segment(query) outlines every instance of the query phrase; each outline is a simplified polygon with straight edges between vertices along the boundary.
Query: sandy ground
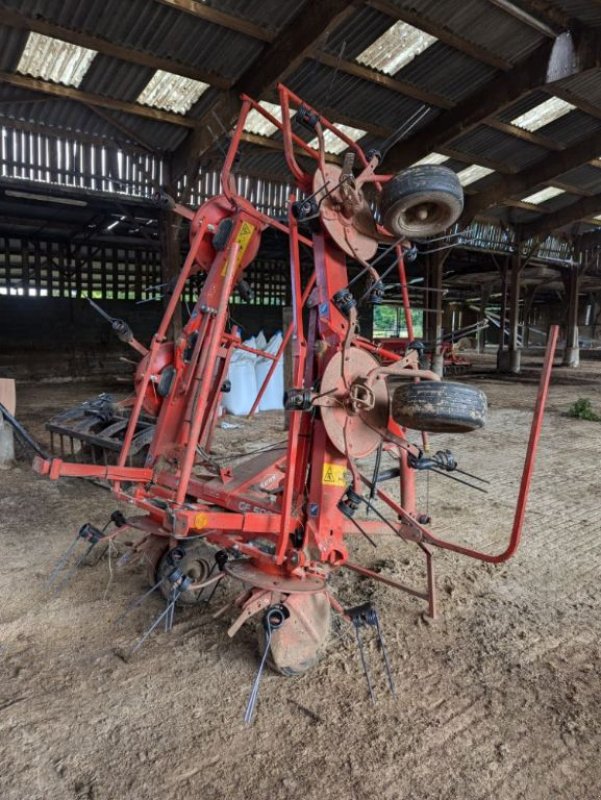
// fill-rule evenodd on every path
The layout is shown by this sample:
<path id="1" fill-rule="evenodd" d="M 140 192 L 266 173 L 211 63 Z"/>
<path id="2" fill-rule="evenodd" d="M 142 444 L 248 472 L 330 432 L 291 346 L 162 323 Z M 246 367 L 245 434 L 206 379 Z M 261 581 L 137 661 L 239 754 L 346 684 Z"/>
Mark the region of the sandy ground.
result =
<path id="1" fill-rule="evenodd" d="M 600 528 L 599 477 L 600 424 L 569 419 L 562 414 L 577 397 L 589 397 L 601 411 L 601 367 L 589 364 L 576 373 L 558 369 L 552 388 L 521 550 L 507 565 L 493 567 L 443 552 L 436 553 L 441 618 L 427 625 L 421 602 L 343 571 L 335 579 L 335 589 L 343 605 L 373 600 L 378 606 L 396 683 L 396 698 L 387 691 L 376 648 L 369 646 L 378 703 L 370 705 L 355 645 L 345 626 L 336 626 L 326 658 L 311 672 L 296 680 L 265 674 L 254 726 L 243 724 L 244 709 L 256 668 L 255 632 L 248 626 L 231 642 L 225 634 L 226 624 L 195 608 L 178 614 L 172 634 L 159 632 L 128 662 L 118 655 L 133 643 L 162 605 L 154 597 L 118 627 L 114 621 L 129 601 L 145 589 L 144 574 L 131 566 L 117 575 L 113 558 L 82 569 L 58 597 L 45 591 L 45 578 L 84 520 L 102 525 L 115 506 L 108 491 L 74 479 L 55 483 L 35 476 L 24 462 L 0 473 L 1 600 L 0 613 L 0 797 L 4 800 L 168 800 L 185 797 L 207 800 L 369 799 L 404 800 L 598 800 L 601 796 Z M 437 436 L 433 445 L 452 447 L 464 468 L 493 481 L 487 496 L 433 475 L 429 482 L 429 507 L 436 531 L 491 551 L 501 551 L 509 533 L 536 385 L 535 362 L 528 364 L 522 380 L 495 380 L 483 372 L 472 379 L 490 396 L 489 424 L 484 431 L 457 437 Z M 35 385 L 19 387 L 19 416 L 42 439 L 44 419 L 70 402 L 93 395 L 100 387 Z M 353 545 L 354 559 L 420 586 L 424 568 L 413 546 L 384 537 L 376 552 L 362 540 Z M 245 450 L 282 438 L 281 419 L 272 413 L 251 426 L 219 433 L 219 450 Z M 420 478 L 419 497 L 426 503 L 426 478 Z"/>

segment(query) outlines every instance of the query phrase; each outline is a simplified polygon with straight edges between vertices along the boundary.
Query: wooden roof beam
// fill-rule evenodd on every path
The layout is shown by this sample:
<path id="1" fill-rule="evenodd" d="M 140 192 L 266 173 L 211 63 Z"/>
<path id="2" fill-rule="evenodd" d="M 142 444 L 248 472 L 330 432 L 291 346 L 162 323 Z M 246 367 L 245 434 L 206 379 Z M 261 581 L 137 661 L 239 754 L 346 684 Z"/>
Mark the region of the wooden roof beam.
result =
<path id="1" fill-rule="evenodd" d="M 196 0 L 156 0 L 156 2 L 175 10 L 186 13 L 192 16 L 265 42 L 272 42 L 275 37 L 274 33 L 246 19 L 226 13 L 202 2 L 196 2 Z"/>
<path id="2" fill-rule="evenodd" d="M 601 65 L 601 41 L 593 29 L 587 30 L 579 29 L 573 40 L 571 34 L 565 33 L 553 41 L 546 40 L 523 61 L 507 72 L 499 75 L 480 90 L 450 110 L 440 113 L 433 122 L 405 141 L 398 142 L 389 152 L 385 161 L 385 167 L 391 171 L 411 164 L 450 141 L 488 119 L 533 90 L 543 88 L 553 94 L 558 81 L 569 76 Z"/>
<path id="3" fill-rule="evenodd" d="M 0 83 L 5 83 L 22 88 L 69 100 L 77 101 L 84 104 L 135 115 L 156 121 L 168 123 L 189 128 L 196 128 L 200 126 L 200 121 L 184 116 L 136 103 L 128 102 L 90 93 L 71 87 L 32 77 L 14 73 L 0 72 Z"/>
<path id="4" fill-rule="evenodd" d="M 569 51 L 571 42 L 561 36 L 556 43 L 546 40 L 523 61 L 507 72 L 500 74 L 476 93 L 471 95 L 452 109 L 441 113 L 433 122 L 405 141 L 398 142 L 388 153 L 385 160 L 385 168 L 392 171 L 409 165 L 446 143 L 484 122 L 490 117 L 513 103 L 524 95 L 546 83 L 552 54 L 563 46 Z M 569 62 L 559 76 L 564 77 L 573 71 L 572 66 Z"/>
<path id="5" fill-rule="evenodd" d="M 150 68 L 154 70 L 160 69 L 178 75 L 207 83 L 219 89 L 227 89 L 231 85 L 231 81 L 213 72 L 184 64 L 170 59 L 162 58 L 129 47 L 116 44 L 100 37 L 66 28 L 40 18 L 27 15 L 17 11 L 3 9 L 0 13 L 0 23 L 15 28 L 27 30 L 97 51 L 101 54 L 116 58 Z"/>
<path id="6" fill-rule="evenodd" d="M 367 0 L 370 6 L 396 20 L 400 20 L 416 27 L 435 37 L 441 42 L 452 47 L 477 60 L 501 70 L 508 70 L 512 68 L 511 62 L 495 55 L 486 48 L 482 47 L 451 31 L 439 23 L 434 22 L 428 19 L 421 14 L 398 6 L 390 0 Z"/>
<path id="7" fill-rule="evenodd" d="M 514 196 L 523 195 L 533 190 L 539 185 L 550 181 L 557 176 L 562 174 L 591 160 L 601 153 L 601 133 L 597 133 L 592 136 L 560 152 L 555 152 L 547 156 L 533 166 L 516 174 L 505 176 L 500 182 L 486 190 L 472 196 L 466 201 L 463 219 L 467 222 L 489 207 L 501 204 L 505 200 Z"/>
<path id="8" fill-rule="evenodd" d="M 222 92 L 218 101 L 201 119 L 197 130 L 184 141 L 174 154 L 172 161 L 172 173 L 174 178 L 186 172 L 192 181 L 197 173 L 202 156 L 210 149 L 222 133 L 215 119 L 215 113 L 219 116 L 222 125 L 227 128 L 233 123 L 240 107 L 239 94 L 244 93 L 256 98 L 261 98 L 279 81 L 296 68 L 306 56 L 316 48 L 321 40 L 326 38 L 329 32 L 338 26 L 355 11 L 359 0 L 323 0 L 319 5 L 319 13 L 303 10 L 290 20 L 258 57 L 246 70 L 229 91 Z"/>
<path id="9" fill-rule="evenodd" d="M 590 197 L 585 198 L 567 207 L 545 216 L 529 224 L 522 226 L 520 231 L 523 238 L 528 238 L 538 236 L 544 236 L 556 230 L 599 213 L 601 213 L 601 194 L 597 194 Z"/>

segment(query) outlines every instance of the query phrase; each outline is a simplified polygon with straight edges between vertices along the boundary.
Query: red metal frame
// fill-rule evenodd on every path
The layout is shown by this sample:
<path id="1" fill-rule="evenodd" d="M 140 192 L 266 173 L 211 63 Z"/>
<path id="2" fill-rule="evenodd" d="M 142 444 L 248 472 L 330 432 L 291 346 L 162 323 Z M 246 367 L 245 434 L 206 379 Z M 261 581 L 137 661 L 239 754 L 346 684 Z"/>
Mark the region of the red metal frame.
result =
<path id="1" fill-rule="evenodd" d="M 335 447 L 319 414 L 319 387 L 329 363 L 339 356 L 343 382 L 350 390 L 346 364 L 355 351 L 372 354 L 376 366 L 365 379 L 365 396 L 378 378 L 392 373 L 410 380 L 438 377 L 419 369 L 414 357 L 402 357 L 356 335 L 353 310 L 346 316 L 333 301 L 333 296 L 348 285 L 346 256 L 324 231 L 314 233 L 311 239 L 300 234 L 290 198 L 288 222 L 269 218 L 238 193 L 232 170 L 249 110 L 254 109 L 281 130 L 286 160 L 300 191 L 311 191 L 314 179 L 299 166 L 293 149 L 297 147 L 323 167 L 325 151 L 313 149 L 292 132 L 289 108 L 303 101 L 280 84 L 281 122 L 248 97 L 243 97 L 241 113 L 232 137 L 221 175 L 222 196 L 210 200 L 195 212 L 177 204 L 173 210 L 192 221 L 190 249 L 159 328 L 137 372 L 136 394 L 117 466 L 103 466 L 36 459 L 35 469 L 53 479 L 63 476 L 97 477 L 110 481 L 115 496 L 143 510 L 146 522 L 135 524 L 165 540 L 165 545 L 199 534 L 218 546 L 233 549 L 248 557 L 257 570 L 273 574 L 275 580 L 300 581 L 341 565 L 427 600 L 431 616 L 435 613 L 434 572 L 430 545 L 494 563 L 508 559 L 518 547 L 548 387 L 557 330 L 550 337 L 511 537 L 507 549 L 496 557 L 441 540 L 419 522 L 415 492 L 415 472 L 408 466 L 406 432 L 392 421 L 377 430 L 388 451 L 399 456 L 401 503 L 378 486 L 375 493 L 394 512 L 391 521 L 361 520 L 361 527 L 370 536 L 394 533 L 401 538 L 418 543 L 426 558 L 427 585 L 421 592 L 350 562 L 346 538 L 357 535 L 356 525 L 339 508 L 349 486 L 358 491 L 371 485 L 348 452 Z M 318 397 L 310 410 L 291 410 L 286 448 L 257 454 L 239 467 L 216 470 L 208 454 L 229 359 L 236 347 L 245 349 L 235 331 L 228 332 L 228 302 L 244 269 L 257 251 L 261 232 L 269 225 L 289 235 L 293 321 L 272 364 L 262 392 L 291 338 L 293 342 L 293 388 Z M 145 467 L 127 467 L 132 438 L 151 392 L 158 409 L 156 428 Z M 167 342 L 167 332 L 188 278 L 202 269 L 207 275 L 191 316 L 175 342 Z M 323 129 L 334 132 L 356 154 L 364 171 L 364 179 L 380 187 L 392 176 L 376 175 L 361 148 L 313 109 Z M 315 270 L 304 290 L 301 284 L 299 242 L 312 246 Z M 407 323 L 412 337 L 411 313 L 401 246 L 396 246 L 398 269 Z M 213 249 L 213 234 L 223 221 L 232 226 L 225 249 Z M 159 400 L 153 392 L 166 369 L 173 370 L 169 387 Z M 309 305 L 309 325 L 303 326 L 303 306 Z M 258 537 L 273 544 L 269 552 L 256 541 Z M 258 604 L 258 594 L 250 594 L 248 602 Z"/>

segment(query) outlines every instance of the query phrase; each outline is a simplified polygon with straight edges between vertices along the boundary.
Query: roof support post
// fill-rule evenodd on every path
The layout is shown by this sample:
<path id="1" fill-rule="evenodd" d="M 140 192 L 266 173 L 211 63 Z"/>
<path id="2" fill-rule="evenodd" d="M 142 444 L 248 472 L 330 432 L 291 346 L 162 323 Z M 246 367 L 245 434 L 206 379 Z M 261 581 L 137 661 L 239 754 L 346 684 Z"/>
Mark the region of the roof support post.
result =
<path id="1" fill-rule="evenodd" d="M 566 326 L 565 345 L 562 365 L 574 368 L 579 366 L 579 356 L 578 317 L 580 278 L 578 267 L 575 265 L 571 267 L 569 274 L 565 280 L 568 303 Z"/>

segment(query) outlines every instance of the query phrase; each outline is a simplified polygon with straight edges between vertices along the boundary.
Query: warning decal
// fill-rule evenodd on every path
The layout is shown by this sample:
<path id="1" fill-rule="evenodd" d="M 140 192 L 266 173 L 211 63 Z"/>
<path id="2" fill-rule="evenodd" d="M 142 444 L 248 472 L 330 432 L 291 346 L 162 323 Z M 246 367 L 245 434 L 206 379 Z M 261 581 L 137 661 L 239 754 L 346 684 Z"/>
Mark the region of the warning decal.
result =
<path id="1" fill-rule="evenodd" d="M 208 517 L 206 513 L 201 512 L 195 515 L 194 521 L 194 525 L 193 527 L 197 530 L 202 530 L 207 526 L 208 522 Z"/>
<path id="2" fill-rule="evenodd" d="M 323 465 L 322 474 L 322 484 L 330 486 L 333 486 L 345 488 L 347 485 L 347 468 L 343 465 L 339 465 L 325 462 Z"/>
<path id="3" fill-rule="evenodd" d="M 255 226 L 246 221 L 241 224 L 237 235 L 235 241 L 239 246 L 236 267 L 239 267 L 250 242 L 253 234 L 255 230 Z M 225 276 L 227 269 L 227 259 L 222 270 L 222 276 Z"/>

